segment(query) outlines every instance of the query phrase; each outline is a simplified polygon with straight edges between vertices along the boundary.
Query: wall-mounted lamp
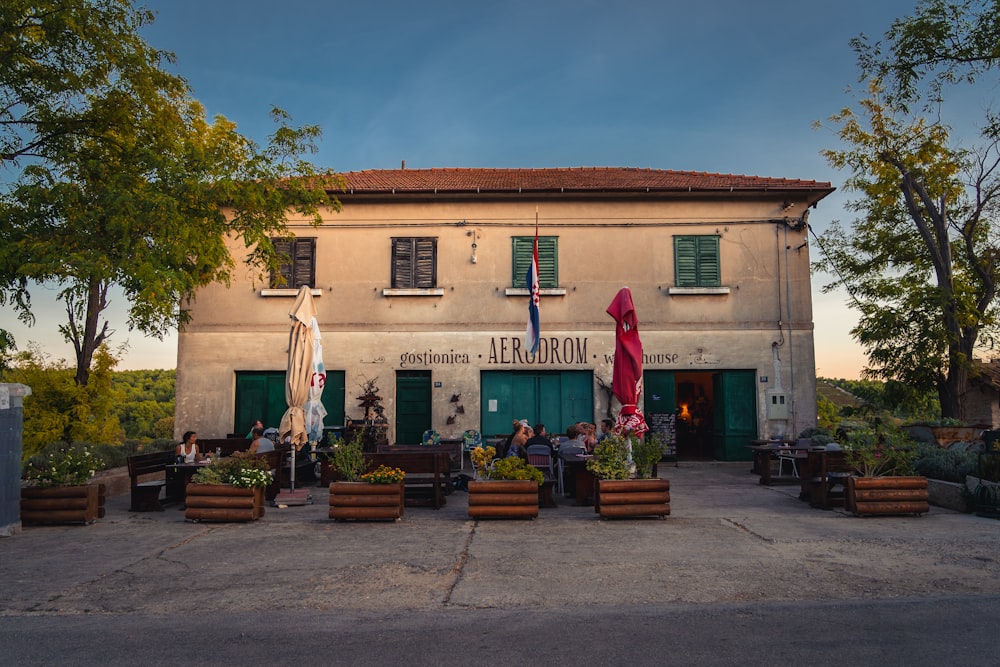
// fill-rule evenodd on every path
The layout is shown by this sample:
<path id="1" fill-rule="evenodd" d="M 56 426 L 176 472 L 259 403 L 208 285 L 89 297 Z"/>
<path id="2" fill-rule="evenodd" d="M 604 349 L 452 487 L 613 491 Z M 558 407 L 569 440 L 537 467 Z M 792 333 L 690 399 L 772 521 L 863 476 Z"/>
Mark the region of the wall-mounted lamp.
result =
<path id="1" fill-rule="evenodd" d="M 470 263 L 477 264 L 477 241 L 479 238 L 479 234 L 477 230 L 469 230 L 466 234 L 467 236 L 472 238 Z"/>

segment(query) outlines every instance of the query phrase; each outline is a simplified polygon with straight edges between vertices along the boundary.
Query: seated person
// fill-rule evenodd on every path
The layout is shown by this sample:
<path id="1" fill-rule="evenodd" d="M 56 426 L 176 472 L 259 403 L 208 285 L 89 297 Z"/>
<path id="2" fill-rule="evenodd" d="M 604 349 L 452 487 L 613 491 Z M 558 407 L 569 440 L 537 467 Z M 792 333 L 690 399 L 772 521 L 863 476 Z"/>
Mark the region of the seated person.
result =
<path id="1" fill-rule="evenodd" d="M 196 432 L 189 431 L 184 434 L 182 442 L 175 447 L 175 456 L 179 462 L 188 463 L 192 463 L 203 460 L 198 447 Z"/>
<path id="2" fill-rule="evenodd" d="M 539 423 L 534 426 L 533 431 L 534 434 L 526 441 L 525 448 L 534 445 L 543 445 L 549 448 L 550 453 L 554 454 L 554 450 L 552 444 L 547 435 L 545 424 Z"/>
<path id="3" fill-rule="evenodd" d="M 254 422 L 246 436 L 246 439 L 251 440 L 254 438 L 254 431 L 259 427 L 263 433 L 264 428 L 262 421 L 258 419 Z"/>
<path id="4" fill-rule="evenodd" d="M 581 433 L 577 424 L 572 424 L 566 428 L 568 440 L 563 442 L 559 449 L 559 453 L 560 457 L 565 458 L 572 455 L 577 455 L 585 453 L 586 449 L 583 441 L 581 438 Z"/>
<path id="5" fill-rule="evenodd" d="M 252 453 L 264 453 L 274 451 L 274 444 L 272 440 L 264 437 L 264 428 L 261 426 L 256 426 L 252 431 L 253 440 L 250 446 L 249 451 Z"/>
<path id="6" fill-rule="evenodd" d="M 526 442 L 533 434 L 531 427 L 528 425 L 526 420 L 514 422 L 515 431 L 511 434 L 509 445 L 506 452 L 505 457 L 520 457 L 527 463 L 527 457 Z"/>

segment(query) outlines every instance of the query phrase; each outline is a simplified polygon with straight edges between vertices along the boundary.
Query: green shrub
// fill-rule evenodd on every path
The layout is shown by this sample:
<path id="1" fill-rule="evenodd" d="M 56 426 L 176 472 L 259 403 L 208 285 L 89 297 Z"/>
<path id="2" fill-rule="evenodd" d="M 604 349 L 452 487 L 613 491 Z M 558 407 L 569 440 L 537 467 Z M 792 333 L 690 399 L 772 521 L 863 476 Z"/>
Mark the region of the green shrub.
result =
<path id="1" fill-rule="evenodd" d="M 533 480 L 540 486 L 544 481 L 544 477 L 541 471 L 533 466 L 530 466 L 519 457 L 513 456 L 496 460 L 493 464 L 488 473 L 490 479 L 499 480 Z"/>
<path id="2" fill-rule="evenodd" d="M 967 475 L 975 475 L 978 463 L 978 455 L 973 452 L 944 449 L 932 443 L 919 443 L 917 450 L 917 457 L 913 464 L 914 469 L 918 474 L 935 479 L 959 483 L 964 483 Z"/>

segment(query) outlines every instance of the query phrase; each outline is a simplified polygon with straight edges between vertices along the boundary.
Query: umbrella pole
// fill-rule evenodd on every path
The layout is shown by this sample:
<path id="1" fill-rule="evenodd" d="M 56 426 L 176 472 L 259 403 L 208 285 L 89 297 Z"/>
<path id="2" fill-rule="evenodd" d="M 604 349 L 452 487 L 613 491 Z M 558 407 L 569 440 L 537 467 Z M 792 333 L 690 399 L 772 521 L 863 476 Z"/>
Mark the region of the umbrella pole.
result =
<path id="1" fill-rule="evenodd" d="M 290 491 L 294 493 L 295 487 L 296 461 L 296 447 L 293 442 L 291 449 L 291 456 L 290 479 Z"/>

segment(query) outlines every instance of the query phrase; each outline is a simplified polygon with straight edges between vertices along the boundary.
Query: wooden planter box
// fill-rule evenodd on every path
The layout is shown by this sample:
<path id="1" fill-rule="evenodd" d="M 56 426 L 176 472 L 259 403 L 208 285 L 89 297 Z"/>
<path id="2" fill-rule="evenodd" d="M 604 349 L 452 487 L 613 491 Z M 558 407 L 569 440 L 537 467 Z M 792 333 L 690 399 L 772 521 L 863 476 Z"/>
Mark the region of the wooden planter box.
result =
<path id="1" fill-rule="evenodd" d="M 519 518 L 532 519 L 538 516 L 539 508 L 539 485 L 531 480 L 485 480 L 483 481 L 470 481 L 468 485 L 468 496 L 469 504 L 468 513 L 471 518 Z"/>
<path id="2" fill-rule="evenodd" d="M 376 484 L 365 482 L 346 482 L 342 481 L 329 483 L 329 518 L 336 520 L 400 520 L 404 512 L 404 485 L 402 481 L 395 484 Z"/>
<path id="3" fill-rule="evenodd" d="M 106 488 L 102 483 L 78 486 L 59 486 L 43 488 L 35 487 L 21 487 L 20 515 L 22 524 L 51 524 L 80 523 L 89 524 L 104 516 L 104 508 L 106 493 Z"/>
<path id="4" fill-rule="evenodd" d="M 847 478 L 847 488 L 845 496 L 845 509 L 859 516 L 872 515 L 923 514 L 929 511 L 928 480 L 922 476 L 888 477 L 851 477 Z"/>
<path id="5" fill-rule="evenodd" d="M 194 521 L 224 521 L 228 522 L 255 521 L 264 515 L 264 488 L 241 488 L 226 484 L 207 484 L 189 483 L 186 488 L 185 503 L 185 518 Z"/>
<path id="6" fill-rule="evenodd" d="M 669 480 L 659 479 L 631 479 L 629 480 L 599 480 L 595 502 L 595 511 L 603 518 L 655 516 L 664 517 L 670 515 L 670 503 Z"/>

